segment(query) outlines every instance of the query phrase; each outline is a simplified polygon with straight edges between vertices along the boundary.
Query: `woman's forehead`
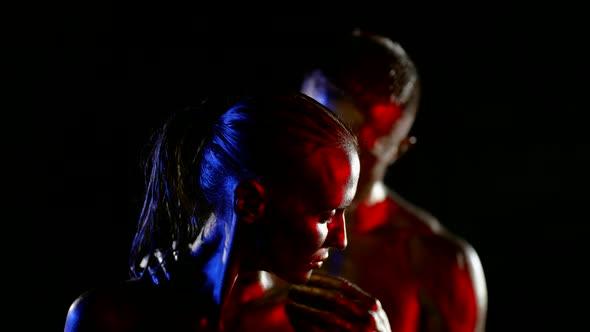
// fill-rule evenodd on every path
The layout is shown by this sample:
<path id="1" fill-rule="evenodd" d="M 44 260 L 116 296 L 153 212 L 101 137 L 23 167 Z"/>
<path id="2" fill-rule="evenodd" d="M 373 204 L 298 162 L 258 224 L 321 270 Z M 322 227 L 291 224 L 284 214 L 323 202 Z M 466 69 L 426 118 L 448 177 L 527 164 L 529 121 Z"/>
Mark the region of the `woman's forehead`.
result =
<path id="1" fill-rule="evenodd" d="M 352 196 L 349 192 L 351 188 L 356 188 L 360 169 L 357 151 L 353 148 L 348 149 L 346 148 L 324 147 L 314 151 L 307 159 L 302 170 L 307 175 L 302 183 L 306 192 L 312 197 L 323 200 L 328 204 L 335 206 L 346 205 L 352 200 Z"/>

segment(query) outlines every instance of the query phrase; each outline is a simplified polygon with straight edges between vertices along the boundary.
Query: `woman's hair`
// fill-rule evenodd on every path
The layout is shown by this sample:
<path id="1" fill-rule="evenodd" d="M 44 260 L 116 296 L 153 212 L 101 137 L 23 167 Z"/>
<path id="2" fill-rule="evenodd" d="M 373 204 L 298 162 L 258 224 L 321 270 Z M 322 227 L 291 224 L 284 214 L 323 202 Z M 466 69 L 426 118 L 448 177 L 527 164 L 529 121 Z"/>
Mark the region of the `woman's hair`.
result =
<path id="1" fill-rule="evenodd" d="M 385 36 L 355 29 L 351 34 L 335 37 L 332 42 L 325 47 L 326 52 L 322 52 L 319 61 L 309 64 L 306 69 L 306 75 L 302 89 L 306 94 L 317 95 L 327 95 L 334 94 L 351 97 L 361 103 L 370 104 L 392 101 L 404 109 L 409 105 L 417 103 L 420 96 L 420 80 L 415 64 L 400 44 Z"/>
<path id="2" fill-rule="evenodd" d="M 256 94 L 240 97 L 208 98 L 196 107 L 187 108 L 172 115 L 163 126 L 153 137 L 150 153 L 145 163 L 145 195 L 130 256 L 130 266 L 132 277 L 139 278 L 149 266 L 146 260 L 155 257 L 162 263 L 164 254 L 172 254 L 176 260 L 179 254 L 186 252 L 205 226 L 212 212 L 227 222 L 234 211 L 227 211 L 228 200 L 233 200 L 233 190 L 242 179 L 254 179 L 264 184 L 272 185 L 287 179 L 305 175 L 297 170 L 294 164 L 302 164 L 315 148 L 331 146 L 357 149 L 357 141 L 351 130 L 331 112 L 316 101 L 298 92 L 276 93 L 266 95 Z"/>

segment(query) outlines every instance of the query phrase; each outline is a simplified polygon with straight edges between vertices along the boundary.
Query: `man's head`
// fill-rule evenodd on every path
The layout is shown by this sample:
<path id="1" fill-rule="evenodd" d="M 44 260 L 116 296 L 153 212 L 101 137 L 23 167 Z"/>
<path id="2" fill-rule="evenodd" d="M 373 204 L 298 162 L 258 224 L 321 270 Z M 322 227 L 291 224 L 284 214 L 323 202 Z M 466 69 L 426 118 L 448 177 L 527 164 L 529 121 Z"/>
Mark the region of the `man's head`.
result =
<path id="1" fill-rule="evenodd" d="M 358 137 L 361 150 L 361 179 L 359 183 L 359 191 L 368 190 L 372 183 L 383 180 L 387 167 L 393 163 L 414 139 L 408 136 L 417 111 L 420 95 L 420 82 L 416 67 L 401 45 L 384 36 L 356 31 L 330 44 L 319 61 L 311 66 L 304 77 L 300 90 L 323 104 L 341 117 L 354 131 Z"/>

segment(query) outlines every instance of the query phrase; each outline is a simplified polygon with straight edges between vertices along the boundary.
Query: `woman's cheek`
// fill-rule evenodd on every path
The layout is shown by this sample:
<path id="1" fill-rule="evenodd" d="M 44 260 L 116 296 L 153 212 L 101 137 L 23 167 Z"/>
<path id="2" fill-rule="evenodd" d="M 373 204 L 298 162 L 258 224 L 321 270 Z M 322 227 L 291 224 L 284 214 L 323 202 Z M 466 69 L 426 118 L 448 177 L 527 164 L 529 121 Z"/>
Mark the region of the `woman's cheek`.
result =
<path id="1" fill-rule="evenodd" d="M 319 248 L 323 247 L 328 235 L 328 223 L 317 223 L 316 232 L 317 243 L 316 247 Z"/>

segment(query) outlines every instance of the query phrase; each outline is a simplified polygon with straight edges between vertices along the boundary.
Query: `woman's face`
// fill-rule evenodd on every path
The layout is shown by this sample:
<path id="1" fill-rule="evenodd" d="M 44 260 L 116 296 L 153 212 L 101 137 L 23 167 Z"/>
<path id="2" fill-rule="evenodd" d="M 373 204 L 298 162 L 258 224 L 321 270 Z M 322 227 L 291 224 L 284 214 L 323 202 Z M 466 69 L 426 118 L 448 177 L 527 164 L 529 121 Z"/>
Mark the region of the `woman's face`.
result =
<path id="1" fill-rule="evenodd" d="M 286 281 L 297 284 L 306 282 L 310 277 L 313 270 L 319 268 L 329 255 L 329 248 L 344 249 L 347 243 L 344 215 L 345 208 L 351 203 L 357 187 L 360 165 L 357 152 L 354 148 L 348 149 L 325 148 L 314 151 L 302 165 L 291 165 L 292 170 L 285 174 L 298 174 L 284 182 L 289 184 L 270 192 L 264 213 L 262 247 L 267 259 L 267 269 Z"/>

